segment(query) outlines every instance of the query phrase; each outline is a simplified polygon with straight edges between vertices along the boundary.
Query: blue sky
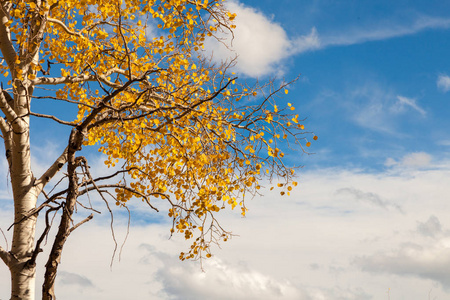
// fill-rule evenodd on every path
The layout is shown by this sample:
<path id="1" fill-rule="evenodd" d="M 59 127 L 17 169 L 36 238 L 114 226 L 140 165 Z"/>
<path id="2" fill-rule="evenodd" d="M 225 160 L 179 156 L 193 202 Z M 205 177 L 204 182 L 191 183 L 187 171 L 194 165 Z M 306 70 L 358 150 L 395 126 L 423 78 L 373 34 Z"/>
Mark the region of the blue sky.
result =
<path id="1" fill-rule="evenodd" d="M 290 161 L 304 166 L 299 175 L 299 185 L 288 199 L 266 189 L 265 196 L 248 201 L 249 215 L 243 220 L 238 213 L 226 213 L 222 217 L 225 226 L 240 235 L 213 252 L 215 256 L 204 264 L 205 274 L 196 263 L 178 262 L 177 257 L 186 245 L 181 237 L 168 240 L 168 222 L 139 203 L 130 204 L 135 216 L 120 262 L 116 261 L 111 271 L 109 267 L 112 246 L 107 215 L 96 218 L 76 231 L 69 241 L 64 254 L 57 290 L 61 299 L 126 299 L 134 298 L 151 299 L 406 299 L 450 299 L 450 159 L 450 3 L 441 1 L 361 1 L 234 0 L 229 2 L 229 8 L 237 14 L 233 53 L 211 41 L 206 44 L 218 60 L 239 54 L 236 72 L 242 80 L 292 79 L 301 74 L 299 79 L 279 102 L 292 102 L 300 115 L 308 118 L 304 125 L 320 137 L 309 149 L 316 155 L 286 154 Z M 62 147 L 57 136 L 40 135 L 37 131 L 33 141 L 35 173 L 40 173 Z M 5 209 L 0 210 L 0 228 L 7 229 L 11 218 L 7 203 L 10 194 L 6 176 L 1 176 L 0 202 Z M 118 241 L 123 240 L 126 230 L 126 215 L 118 213 L 116 218 Z M 106 172 L 102 167 L 102 158 L 93 156 L 93 169 L 98 173 Z M 0 280 L 0 300 L 8 297 L 7 281 Z M 6 275 L 6 269 L 0 266 L 0 278 Z M 7 163 L 0 161 L 4 170 Z"/>
<path id="2" fill-rule="evenodd" d="M 446 55 L 449 42 L 447 38 L 450 23 L 442 13 L 448 11 L 441 4 L 418 6 L 376 2 L 315 1 L 310 5 L 295 1 L 250 1 L 238 7 L 249 14 L 259 12 L 264 13 L 271 28 L 266 35 L 261 34 L 261 40 L 255 39 L 253 48 L 243 42 L 241 56 L 243 60 L 256 48 L 268 48 L 273 51 L 266 61 L 269 67 L 263 70 L 255 66 L 261 64 L 261 59 L 248 63 L 241 73 L 265 78 L 274 74 L 290 79 L 301 73 L 300 79 L 287 100 L 296 102 L 301 114 L 309 118 L 308 124 L 320 137 L 320 142 L 315 145 L 314 151 L 327 154 L 312 158 L 322 166 L 353 166 L 381 170 L 389 157 L 398 159 L 407 152 L 429 152 L 438 155 L 445 155 L 448 136 L 447 100 L 446 88 L 437 84 L 440 76 L 446 76 L 450 66 Z M 248 26 L 254 29 L 264 27 L 250 22 Z M 240 41 L 235 41 L 236 48 L 241 48 Z M 279 46 L 270 47 L 274 39 Z M 252 11 L 250 5 L 258 9 Z"/>

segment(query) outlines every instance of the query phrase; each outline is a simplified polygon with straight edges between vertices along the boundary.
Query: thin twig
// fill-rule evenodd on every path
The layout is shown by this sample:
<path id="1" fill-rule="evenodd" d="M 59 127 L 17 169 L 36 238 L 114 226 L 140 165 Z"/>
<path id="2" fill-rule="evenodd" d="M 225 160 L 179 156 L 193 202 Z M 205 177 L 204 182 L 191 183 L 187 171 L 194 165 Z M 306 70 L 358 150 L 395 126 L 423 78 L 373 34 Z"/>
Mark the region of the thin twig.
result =
<path id="1" fill-rule="evenodd" d="M 6 250 L 7 252 L 9 248 L 8 241 L 5 235 L 3 230 L 0 228 L 0 232 L 1 232 L 5 240 L 6 244 Z"/>
<path id="2" fill-rule="evenodd" d="M 68 233 L 70 234 L 72 232 L 80 226 L 85 223 L 89 221 L 93 218 L 93 214 L 91 213 L 88 217 L 83 220 L 75 225 L 71 228 L 70 228 Z"/>

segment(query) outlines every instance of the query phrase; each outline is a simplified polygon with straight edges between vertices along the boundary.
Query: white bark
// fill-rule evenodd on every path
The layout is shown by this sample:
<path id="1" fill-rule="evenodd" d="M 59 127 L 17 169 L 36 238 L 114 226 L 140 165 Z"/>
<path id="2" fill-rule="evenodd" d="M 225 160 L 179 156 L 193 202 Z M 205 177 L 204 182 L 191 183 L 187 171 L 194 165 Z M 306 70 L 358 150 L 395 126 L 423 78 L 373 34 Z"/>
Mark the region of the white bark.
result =
<path id="1" fill-rule="evenodd" d="M 13 75 L 15 74 L 15 63 L 16 53 L 13 46 L 11 38 L 10 30 L 5 25 L 9 20 L 8 13 L 11 8 L 11 3 L 6 1 L 2 1 L 0 9 L 0 49 L 4 58 L 7 63 L 9 68 Z"/>
<path id="2" fill-rule="evenodd" d="M 13 192 L 15 211 L 13 236 L 11 252 L 13 259 L 10 263 L 11 278 L 12 282 L 11 299 L 34 299 L 35 293 L 35 265 L 26 264 L 31 257 L 34 250 L 34 243 L 36 219 L 36 215 L 26 217 L 29 212 L 36 207 L 36 204 L 38 195 L 34 186 L 34 177 L 31 170 L 30 151 L 29 122 L 29 118 L 27 115 L 28 102 L 27 89 L 24 87 L 20 87 L 16 90 L 15 105 L 14 110 L 18 116 L 12 122 L 13 131 L 12 136 L 11 162 L 10 169 L 11 181 Z"/>
<path id="3" fill-rule="evenodd" d="M 0 89 L 0 109 L 6 118 L 0 121 L 0 128 L 3 136 L 13 193 L 14 209 L 14 221 L 12 245 L 9 252 L 0 247 L 0 257 L 9 268 L 11 273 L 11 300 L 35 300 L 35 262 L 32 258 L 35 251 L 35 230 L 37 215 L 30 213 L 36 206 L 38 196 L 47 182 L 60 170 L 65 161 L 63 154 L 48 170 L 37 184 L 31 170 L 30 151 L 30 121 L 29 117 L 30 101 L 33 90 L 33 86 L 26 77 L 30 74 L 36 75 L 36 71 L 30 68 L 31 63 L 38 64 L 40 43 L 45 30 L 46 17 L 38 14 L 30 16 L 30 34 L 28 38 L 32 47 L 19 47 L 16 53 L 8 26 L 9 18 L 9 13 L 12 8 L 12 3 L 8 1 L 0 1 L 0 51 L 7 64 L 13 80 L 13 98 Z M 26 80 L 17 80 L 17 68 L 20 68 Z M 38 6 L 42 3 L 38 0 L 34 3 Z M 19 57 L 20 65 L 15 63 Z"/>

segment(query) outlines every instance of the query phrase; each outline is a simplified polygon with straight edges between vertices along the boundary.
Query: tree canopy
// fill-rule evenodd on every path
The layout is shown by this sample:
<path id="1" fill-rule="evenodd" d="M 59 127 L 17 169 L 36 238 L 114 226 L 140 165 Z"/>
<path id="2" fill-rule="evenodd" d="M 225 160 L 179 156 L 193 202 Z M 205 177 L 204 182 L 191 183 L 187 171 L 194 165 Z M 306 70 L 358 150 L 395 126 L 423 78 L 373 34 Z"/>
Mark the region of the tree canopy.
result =
<path id="1" fill-rule="evenodd" d="M 10 269 L 12 276 L 12 299 L 32 299 L 29 283 L 21 271 L 28 270 L 28 277 L 34 277 L 36 257 L 51 225 L 49 221 L 35 243 L 35 225 L 39 212 L 47 218 L 60 212 L 61 220 L 46 266 L 43 299 L 54 299 L 54 279 L 64 243 L 71 232 L 81 224 L 91 219 L 92 215 L 78 224 L 73 224 L 72 216 L 77 205 L 90 209 L 86 203 L 88 194 L 97 193 L 107 204 L 112 202 L 124 208 L 133 197 L 140 199 L 152 209 L 159 210 L 153 203 L 154 198 L 162 198 L 170 204 L 168 215 L 172 220 L 171 233 L 180 233 L 193 242 L 191 248 L 181 253 L 180 260 L 210 257 L 210 244 L 228 240 L 230 233 L 221 227 L 216 215 L 221 209 L 238 207 L 242 215 L 246 214 L 245 198 L 258 192 L 262 180 L 276 178 L 282 194 L 289 193 L 293 185 L 294 166 L 284 163 L 283 148 L 309 146 L 306 137 L 317 138 L 304 130 L 304 125 L 292 105 L 278 106 L 275 101 L 280 94 L 288 93 L 288 83 L 271 81 L 264 84 L 240 82 L 232 70 L 235 60 L 216 64 L 205 47 L 206 39 L 215 39 L 222 43 L 224 34 L 232 35 L 236 15 L 226 9 L 224 1 L 192 0 L 102 0 L 2 1 L 0 15 L 0 48 L 3 58 L 0 71 L 6 79 L 0 94 L 0 108 L 4 115 L 0 123 L 11 178 L 15 208 L 13 244 L 10 252 L 0 247 L 0 256 Z M 34 178 L 30 162 L 30 118 L 42 118 L 71 129 L 66 148 L 43 175 Z M 105 165 L 111 168 L 111 175 L 96 178 L 90 171 L 88 160 L 80 152 L 82 147 L 92 146 L 105 155 Z M 65 102 L 73 108 L 63 112 L 46 113 L 45 109 L 54 102 Z M 61 182 L 49 192 L 44 189 L 65 165 L 67 169 Z"/>

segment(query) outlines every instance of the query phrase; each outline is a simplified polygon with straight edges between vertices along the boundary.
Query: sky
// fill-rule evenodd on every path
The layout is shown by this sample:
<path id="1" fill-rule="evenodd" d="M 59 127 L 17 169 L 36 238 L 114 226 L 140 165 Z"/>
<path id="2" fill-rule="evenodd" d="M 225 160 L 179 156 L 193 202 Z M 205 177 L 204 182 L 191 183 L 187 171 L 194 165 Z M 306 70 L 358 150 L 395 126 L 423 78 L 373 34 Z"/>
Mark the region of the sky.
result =
<path id="1" fill-rule="evenodd" d="M 110 267 L 114 247 L 108 214 L 103 214 L 76 230 L 67 242 L 57 280 L 56 292 L 59 299 L 193 299 L 300 299 L 315 300 L 330 299 L 387 300 L 450 299 L 450 58 L 450 3 L 443 1 L 358 1 L 228 0 L 228 8 L 237 14 L 233 52 L 211 41 L 206 45 L 218 61 L 238 54 L 238 63 L 235 70 L 240 80 L 290 80 L 300 76 L 279 103 L 291 102 L 305 120 L 305 125 L 320 138 L 308 149 L 316 154 L 286 153 L 287 161 L 303 166 L 298 175 L 299 184 L 287 198 L 265 188 L 263 197 L 257 197 L 247 202 L 249 210 L 245 219 L 237 212 L 224 212 L 221 218 L 223 225 L 237 235 L 213 251 L 213 257 L 201 263 L 178 261 L 179 252 L 187 248 L 182 236 L 169 239 L 170 221 L 163 212 L 158 214 L 137 202 L 130 204 L 132 217 L 130 231 L 121 253 Z M 58 133 L 33 137 L 33 162 L 36 173 L 41 173 L 62 148 Z M 0 227 L 8 238 L 12 212 L 10 187 L 6 172 L 0 176 Z M 127 214 L 117 211 L 114 228 L 119 247 L 124 240 L 127 230 Z M 9 299 L 8 270 L 0 266 L 0 299 Z M 103 172 L 101 157 L 93 156 L 92 171 Z M 37 288 L 39 292 L 43 272 L 41 267 L 38 271 Z M 0 159 L 0 170 L 6 170 L 6 162 Z M 6 241 L 0 235 L 0 246 L 7 247 Z M 38 263 L 44 264 L 42 255 Z"/>

